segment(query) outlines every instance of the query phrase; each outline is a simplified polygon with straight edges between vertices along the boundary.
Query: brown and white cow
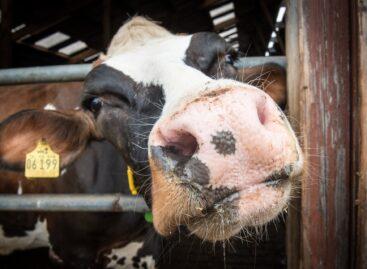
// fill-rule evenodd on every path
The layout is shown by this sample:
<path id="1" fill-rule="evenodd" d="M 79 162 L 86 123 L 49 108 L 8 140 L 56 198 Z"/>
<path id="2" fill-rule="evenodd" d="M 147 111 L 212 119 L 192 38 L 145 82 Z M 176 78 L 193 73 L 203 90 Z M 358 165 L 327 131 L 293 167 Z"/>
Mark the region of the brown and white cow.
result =
<path id="1" fill-rule="evenodd" d="M 122 27 L 113 40 L 105 58 L 86 78 L 82 103 L 83 110 L 73 111 L 55 111 L 31 110 L 20 112 L 3 121 L 0 126 L 0 162 L 3 168 L 21 171 L 24 167 L 25 154 L 33 149 L 39 139 L 46 138 L 54 150 L 60 154 L 63 167 L 68 167 L 89 147 L 92 141 L 106 139 L 118 149 L 127 164 L 133 168 L 140 191 L 152 207 L 154 226 L 159 233 L 165 236 L 172 234 L 178 225 L 185 225 L 195 234 L 204 239 L 212 241 L 225 240 L 235 235 L 243 228 L 262 225 L 272 220 L 287 207 L 293 179 L 302 170 L 302 154 L 296 138 L 283 112 L 269 96 L 258 88 L 236 80 L 246 81 L 249 77 L 244 70 L 237 70 L 233 65 L 234 53 L 221 37 L 212 33 L 198 33 L 191 35 L 173 35 L 163 28 L 141 17 L 135 17 Z M 274 85 L 270 84 L 267 89 L 279 104 L 284 104 L 284 92 L 271 90 Z M 256 72 L 251 71 L 250 81 L 256 80 Z"/>

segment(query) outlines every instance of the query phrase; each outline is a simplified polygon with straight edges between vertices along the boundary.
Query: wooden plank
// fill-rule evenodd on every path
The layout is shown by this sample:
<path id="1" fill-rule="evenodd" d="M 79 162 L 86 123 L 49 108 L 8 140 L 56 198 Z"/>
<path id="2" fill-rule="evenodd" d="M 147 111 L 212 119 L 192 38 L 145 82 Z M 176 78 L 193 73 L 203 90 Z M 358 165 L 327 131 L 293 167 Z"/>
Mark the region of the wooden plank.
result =
<path id="1" fill-rule="evenodd" d="M 298 43 L 299 38 L 298 13 L 298 1 L 287 1 L 286 32 L 286 46 L 287 68 L 287 108 L 289 115 L 290 122 L 297 134 L 301 139 L 299 122 L 300 118 L 299 110 L 301 105 L 299 95 L 300 95 L 299 84 L 300 76 L 301 74 L 299 70 L 300 66 L 300 53 Z M 300 268 L 300 220 L 301 204 L 299 186 L 296 187 L 292 194 L 293 198 L 288 209 L 286 241 L 287 253 L 287 268 L 291 269 Z M 297 185 L 300 185 L 300 181 L 297 181 Z"/>
<path id="2" fill-rule="evenodd" d="M 88 57 L 97 53 L 99 52 L 95 50 L 90 48 L 88 48 L 84 50 L 71 57 L 68 62 L 69 62 L 69 64 L 83 63 L 83 60 Z"/>
<path id="3" fill-rule="evenodd" d="M 288 81 L 289 91 L 299 91 L 295 94 L 290 92 L 290 110 L 298 122 L 302 133 L 306 167 L 302 180 L 301 201 L 301 234 L 299 246 L 288 246 L 289 252 L 294 247 L 300 250 L 300 263 L 292 268 L 349 268 L 350 192 L 350 121 L 351 117 L 350 106 L 351 96 L 350 73 L 350 27 L 349 0 L 312 0 L 308 1 L 296 0 L 291 2 L 288 15 L 297 24 L 290 33 L 296 36 L 287 37 L 287 54 L 290 73 Z M 294 51 L 289 51 L 291 40 Z M 297 69 L 293 61 L 299 64 Z"/>
<path id="4" fill-rule="evenodd" d="M 22 41 L 23 38 L 27 38 L 34 35 L 38 34 L 59 24 L 68 20 L 74 16 L 77 16 L 80 11 L 84 9 L 90 4 L 94 1 L 94 2 L 97 0 L 81 0 L 77 1 L 74 1 L 72 5 L 67 5 L 67 9 L 57 9 L 49 10 L 49 13 L 47 14 L 47 18 L 43 19 L 41 23 L 36 24 L 29 22 L 26 27 L 20 30 L 13 34 L 12 39 L 18 41 Z"/>
<path id="5" fill-rule="evenodd" d="M 353 43 L 352 58 L 353 67 L 352 71 L 353 75 L 353 103 L 352 107 L 353 111 L 353 163 L 353 186 L 356 192 L 353 200 L 354 224 L 353 236 L 354 246 L 352 253 L 354 259 L 351 263 L 351 267 L 358 268 L 367 268 L 367 123 L 366 119 L 367 115 L 367 0 L 353 2 L 352 8 L 353 20 L 353 32 L 352 39 Z"/>

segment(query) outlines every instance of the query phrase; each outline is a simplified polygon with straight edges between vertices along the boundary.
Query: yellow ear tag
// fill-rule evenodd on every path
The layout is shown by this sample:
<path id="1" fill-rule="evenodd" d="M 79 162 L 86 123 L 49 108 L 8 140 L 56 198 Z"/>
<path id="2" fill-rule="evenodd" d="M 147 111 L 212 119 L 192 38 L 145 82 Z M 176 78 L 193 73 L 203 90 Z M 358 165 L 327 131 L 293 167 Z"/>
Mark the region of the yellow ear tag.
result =
<path id="1" fill-rule="evenodd" d="M 58 154 L 52 151 L 52 150 L 48 143 L 44 140 L 39 140 L 36 147 L 31 153 L 26 154 L 25 171 L 25 177 L 29 179 L 36 178 L 55 178 L 59 177 L 60 163 L 60 158 Z"/>
<path id="2" fill-rule="evenodd" d="M 133 170 L 132 169 L 129 165 L 127 168 L 127 173 L 129 188 L 132 195 L 137 195 L 138 193 L 137 187 L 135 186 Z"/>

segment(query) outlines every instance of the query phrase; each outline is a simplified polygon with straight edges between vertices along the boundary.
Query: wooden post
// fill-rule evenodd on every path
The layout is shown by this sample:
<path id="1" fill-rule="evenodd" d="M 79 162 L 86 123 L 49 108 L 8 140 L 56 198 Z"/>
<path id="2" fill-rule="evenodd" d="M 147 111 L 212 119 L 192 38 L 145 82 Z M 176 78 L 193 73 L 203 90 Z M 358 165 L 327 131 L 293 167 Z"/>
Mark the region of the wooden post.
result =
<path id="1" fill-rule="evenodd" d="M 0 68 L 3 68 L 10 67 L 12 63 L 12 39 L 11 35 L 12 19 L 12 11 L 11 7 L 12 5 L 11 0 L 0 0 L 1 19 L 0 20 Z"/>
<path id="2" fill-rule="evenodd" d="M 300 219 L 300 235 L 298 245 L 295 239 L 297 235 L 288 235 L 288 253 L 290 257 L 289 268 L 303 268 L 307 269 L 322 268 L 349 268 L 350 226 L 350 140 L 351 113 L 350 108 L 351 97 L 350 72 L 350 23 L 349 0 L 290 0 L 288 4 L 287 47 L 289 103 L 290 116 L 297 120 L 305 155 L 306 167 L 302 180 Z M 297 231 L 297 227 L 290 227 L 287 232 Z M 297 224 L 292 214 L 290 220 L 291 224 Z M 297 250 L 300 256 L 297 260 Z"/>
<path id="3" fill-rule="evenodd" d="M 352 41 L 353 45 L 352 52 L 352 65 L 353 99 L 352 107 L 353 113 L 353 126 L 352 130 L 353 138 L 353 160 L 352 164 L 353 170 L 353 186 L 355 191 L 352 202 L 354 207 L 353 238 L 353 248 L 351 252 L 354 258 L 350 266 L 359 269 L 367 268 L 367 0 L 361 0 L 359 1 L 353 1 L 352 9 L 353 21 L 353 30 Z"/>
<path id="4" fill-rule="evenodd" d="M 300 92 L 299 88 L 300 70 L 299 72 L 300 64 L 300 55 L 298 43 L 299 41 L 298 13 L 298 1 L 293 1 L 291 0 L 287 2 L 286 31 L 286 41 L 287 63 L 287 93 L 289 117 L 291 123 L 297 135 L 301 138 L 299 122 L 300 117 L 299 112 L 300 107 L 299 96 Z M 297 187 L 292 195 L 294 198 L 292 200 L 288 210 L 287 225 L 287 236 L 286 240 L 288 269 L 292 269 L 299 268 L 300 256 L 300 215 L 301 209 L 300 192 Z"/>

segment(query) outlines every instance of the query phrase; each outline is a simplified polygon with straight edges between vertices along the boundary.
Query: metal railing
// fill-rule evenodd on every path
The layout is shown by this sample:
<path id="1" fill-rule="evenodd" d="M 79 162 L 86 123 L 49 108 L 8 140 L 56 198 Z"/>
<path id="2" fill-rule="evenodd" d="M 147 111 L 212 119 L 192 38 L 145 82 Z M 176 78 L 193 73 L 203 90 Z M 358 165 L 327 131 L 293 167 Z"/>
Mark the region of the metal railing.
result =
<path id="1" fill-rule="evenodd" d="M 82 81 L 92 68 L 92 64 L 76 64 L 74 65 L 45 66 L 35 67 L 16 68 L 6 69 L 0 69 L 0 85 L 18 84 L 31 83 L 54 82 Z"/>
<path id="2" fill-rule="evenodd" d="M 74 65 L 44 66 L 40 67 L 10 68 L 12 69 L 0 69 L 0 85 L 22 84 L 29 83 L 56 82 L 82 81 L 92 68 L 92 64 L 76 64 Z M 286 65 L 286 58 L 283 56 L 275 56 L 271 57 L 248 57 L 239 59 L 235 64 L 238 68 L 244 68 L 258 65 L 262 65 L 266 63 L 275 63 L 285 67 Z"/>
<path id="3" fill-rule="evenodd" d="M 146 212 L 149 210 L 143 198 L 139 196 L 131 196 L 119 194 L 100 194 L 96 195 L 92 194 L 25 194 L 21 195 L 3 194 L 0 197 L 0 211 L 78 211 L 101 212 L 105 211 L 114 212 L 132 211 L 139 212 Z"/>
<path id="4" fill-rule="evenodd" d="M 0 211 L 64 211 L 73 212 L 77 211 L 100 212 L 122 212 L 126 211 L 145 212 L 149 210 L 144 200 L 141 196 L 130 196 L 119 194 L 24 194 L 20 195 L 12 194 L 2 194 L 0 197 Z M 49 66 L 5 69 L 0 69 L 0 85 L 6 85 L 32 83 L 53 82 L 82 81 L 92 68 L 92 64 L 77 64 L 73 65 Z M 235 63 L 237 67 L 242 68 L 265 64 L 266 63 L 275 63 L 285 67 L 286 65 L 286 58 L 282 56 L 276 56 L 274 57 L 250 57 L 242 58 Z"/>

